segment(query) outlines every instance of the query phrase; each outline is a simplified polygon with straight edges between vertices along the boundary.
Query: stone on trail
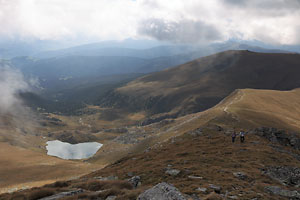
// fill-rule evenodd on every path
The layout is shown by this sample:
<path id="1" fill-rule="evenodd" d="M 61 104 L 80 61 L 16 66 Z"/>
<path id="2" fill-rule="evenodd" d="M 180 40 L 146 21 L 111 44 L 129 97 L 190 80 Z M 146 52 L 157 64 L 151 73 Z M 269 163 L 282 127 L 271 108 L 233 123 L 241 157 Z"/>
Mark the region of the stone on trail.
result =
<path id="1" fill-rule="evenodd" d="M 163 182 L 164 183 L 160 183 L 153 187 L 147 190 L 143 193 L 138 196 L 137 200 L 187 200 L 184 196 L 178 189 L 171 185 L 167 183 Z"/>

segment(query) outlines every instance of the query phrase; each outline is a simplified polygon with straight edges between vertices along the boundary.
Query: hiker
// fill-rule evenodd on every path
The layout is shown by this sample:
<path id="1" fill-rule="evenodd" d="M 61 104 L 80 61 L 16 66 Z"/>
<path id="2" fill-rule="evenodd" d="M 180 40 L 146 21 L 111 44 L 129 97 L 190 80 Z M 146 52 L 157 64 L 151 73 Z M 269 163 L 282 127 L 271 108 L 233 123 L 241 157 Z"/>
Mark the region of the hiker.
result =
<path id="1" fill-rule="evenodd" d="M 240 131 L 240 142 L 243 143 L 244 143 L 245 139 L 245 132 L 244 131 Z"/>
<path id="2" fill-rule="evenodd" d="M 235 131 L 235 129 L 232 134 L 232 143 L 236 142 L 235 141 L 235 139 L 237 135 Z"/>

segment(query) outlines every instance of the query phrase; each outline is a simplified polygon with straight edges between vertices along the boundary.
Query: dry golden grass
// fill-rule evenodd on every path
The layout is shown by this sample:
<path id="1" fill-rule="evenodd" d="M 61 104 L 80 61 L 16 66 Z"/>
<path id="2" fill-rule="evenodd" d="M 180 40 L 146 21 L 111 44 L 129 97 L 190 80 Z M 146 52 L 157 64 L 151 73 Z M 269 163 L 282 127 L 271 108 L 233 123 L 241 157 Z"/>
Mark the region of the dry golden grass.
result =
<path id="1" fill-rule="evenodd" d="M 247 135 L 245 144 L 241 144 L 238 142 L 232 145 L 230 136 L 221 131 L 216 131 L 213 127 L 209 126 L 203 128 L 203 135 L 199 136 L 193 136 L 189 134 L 185 134 L 165 143 L 162 143 L 148 152 L 128 156 L 115 163 L 100 170 L 92 173 L 77 180 L 73 180 L 65 184 L 57 184 L 58 188 L 52 187 L 59 193 L 61 185 L 66 190 L 74 188 L 84 188 L 87 192 L 83 194 L 68 198 L 73 199 L 81 198 L 86 199 L 93 199 L 97 197 L 105 198 L 110 195 L 117 195 L 119 199 L 125 200 L 134 199 L 143 191 L 152 186 L 162 182 L 167 182 L 174 185 L 182 192 L 188 194 L 195 194 L 204 199 L 220 199 L 220 195 L 214 194 L 212 189 L 209 189 L 209 184 L 213 184 L 221 186 L 223 195 L 227 190 L 229 195 L 237 195 L 241 194 L 240 199 L 250 199 L 258 197 L 258 193 L 264 194 L 262 199 L 276 200 L 285 199 L 280 197 L 270 195 L 264 191 L 264 187 L 268 185 L 276 185 L 284 187 L 277 182 L 262 174 L 261 169 L 267 166 L 277 166 L 279 165 L 298 166 L 298 161 L 288 154 L 276 152 L 269 144 L 269 141 L 255 135 Z M 130 185 L 125 181 L 99 181 L 94 178 L 100 176 L 105 177 L 113 175 L 119 177 L 119 179 L 124 180 L 128 178 L 128 172 L 141 176 L 142 186 L 137 189 L 132 189 Z M 168 167 L 181 170 L 180 174 L 176 176 L 171 176 L 165 173 Z M 233 172 L 244 172 L 249 177 L 245 180 L 241 180 L 233 176 Z M 207 187 L 209 195 L 195 190 L 199 187 Z M 26 196 L 30 190 L 13 194 L 13 195 Z M 189 178 L 190 175 L 204 177 L 201 179 L 197 179 Z M 105 192 L 96 194 L 95 191 L 103 191 Z M 287 150 L 290 147 L 281 147 Z M 49 185 L 43 189 L 49 188 Z"/>
<path id="2" fill-rule="evenodd" d="M 252 127 L 265 126 L 270 127 L 283 128 L 288 130 L 299 131 L 300 127 L 300 89 L 297 89 L 290 91 L 258 90 L 250 89 L 244 89 L 235 92 L 218 105 L 217 105 L 215 109 L 223 110 L 226 109 L 228 114 L 232 114 L 234 118 L 238 119 L 240 126 L 247 125 L 251 125 Z"/>
<path id="3" fill-rule="evenodd" d="M 11 190 L 24 188 L 29 187 L 39 186 L 59 180 L 72 178 L 77 177 L 95 169 L 98 169 L 102 166 L 96 165 L 91 165 L 87 163 L 71 161 L 64 160 L 53 157 L 48 156 L 43 153 L 36 152 L 19 147 L 12 146 L 8 144 L 4 143 L 0 143 L 0 153 L 1 157 L 0 162 L 0 175 L 1 179 L 0 184 L 0 193 L 6 192 Z"/>
<path id="4" fill-rule="evenodd" d="M 181 191 L 188 194 L 197 194 L 201 197 L 206 197 L 205 194 L 196 191 L 196 188 L 201 187 L 209 188 L 208 184 L 214 184 L 222 186 L 224 193 L 227 189 L 231 195 L 236 195 L 243 193 L 242 199 L 248 199 L 255 198 L 257 193 L 264 193 L 262 185 L 281 185 L 276 182 L 261 174 L 260 169 L 265 166 L 280 165 L 298 166 L 298 161 L 287 154 L 275 152 L 269 145 L 268 141 L 254 135 L 247 136 L 245 144 L 231 143 L 231 138 L 222 132 L 217 132 L 208 127 L 204 132 L 204 136 L 195 137 L 188 135 L 178 137 L 172 142 L 163 143 L 149 152 L 131 156 L 124 158 L 119 162 L 87 176 L 88 177 L 116 175 L 123 179 L 127 179 L 127 173 L 130 172 L 141 176 L 143 185 L 148 187 L 164 181 L 175 185 Z M 181 170 L 181 173 L 175 177 L 165 174 L 165 170 L 169 164 L 172 168 Z M 233 172 L 241 171 L 245 173 L 249 176 L 249 180 L 242 181 L 233 176 Z M 187 177 L 190 175 L 200 176 L 204 179 L 191 179 Z M 280 199 L 265 194 L 265 199 Z"/>
<path id="5" fill-rule="evenodd" d="M 5 143 L 0 143 L 1 155 L 6 155 L 0 159 L 0 176 L 6 180 L 5 187 L 39 186 L 60 179 L 66 179 L 72 176 L 86 173 L 93 169 L 97 164 L 106 165 L 120 159 L 120 164 L 114 164 L 88 177 L 116 175 L 125 180 L 127 172 L 133 172 L 142 177 L 144 189 L 162 181 L 170 182 L 187 194 L 196 193 L 202 197 L 206 196 L 194 190 L 198 187 L 208 187 L 208 183 L 220 184 L 226 190 L 232 190 L 233 186 L 241 189 L 250 188 L 254 193 L 246 193 L 247 198 L 255 197 L 255 192 L 263 192 L 263 187 L 275 182 L 261 175 L 259 168 L 268 165 L 295 165 L 298 161 L 288 155 L 276 152 L 268 146 L 268 142 L 254 136 L 248 137 L 246 145 L 231 145 L 230 138 L 222 133 L 215 133 L 215 125 L 219 125 L 225 128 L 252 128 L 262 126 L 282 128 L 289 130 L 300 130 L 300 90 L 286 91 L 252 90 L 246 89 L 236 91 L 216 106 L 206 111 L 185 116 L 177 119 L 170 124 L 160 126 L 156 124 L 143 127 L 146 133 L 154 133 L 150 137 L 135 145 L 130 144 L 126 145 L 110 141 L 119 135 L 115 133 L 101 133 L 101 136 L 97 136 L 100 142 L 105 144 L 93 159 L 89 160 L 94 165 L 88 165 L 78 162 L 66 161 L 46 156 L 42 153 L 35 152 L 9 145 Z M 90 122 L 93 126 L 97 124 L 96 128 L 110 128 L 121 127 L 129 121 L 142 118 L 142 113 L 132 114 L 124 113 L 125 118 L 111 122 L 99 119 L 97 114 L 93 115 L 81 116 L 83 122 Z M 244 171 L 256 180 L 260 180 L 255 185 L 237 180 L 231 174 L 235 171 Z M 66 129 L 74 130 L 79 127 L 78 123 L 79 117 L 63 117 L 55 116 L 67 124 Z M 197 128 L 205 126 L 209 127 L 204 137 L 192 138 L 184 134 Z M 177 177 L 170 177 L 163 173 L 168 163 L 184 172 Z M 132 199 L 138 195 L 137 190 L 119 189 L 119 196 L 125 199 Z M 202 180 L 191 180 L 185 177 L 190 174 L 206 177 Z M 152 146 L 157 148 L 147 153 L 139 154 Z M 82 131 L 91 131 L 88 127 L 81 127 Z M 59 127 L 50 127 L 49 130 L 53 131 L 58 130 Z M 169 139 L 175 137 L 175 142 L 171 143 Z M 4 183 L 0 182 L 0 187 L 4 187 Z M 239 192 L 232 192 L 234 196 Z M 250 143 L 259 141 L 259 144 Z M 267 196 L 270 200 L 275 198 Z"/>

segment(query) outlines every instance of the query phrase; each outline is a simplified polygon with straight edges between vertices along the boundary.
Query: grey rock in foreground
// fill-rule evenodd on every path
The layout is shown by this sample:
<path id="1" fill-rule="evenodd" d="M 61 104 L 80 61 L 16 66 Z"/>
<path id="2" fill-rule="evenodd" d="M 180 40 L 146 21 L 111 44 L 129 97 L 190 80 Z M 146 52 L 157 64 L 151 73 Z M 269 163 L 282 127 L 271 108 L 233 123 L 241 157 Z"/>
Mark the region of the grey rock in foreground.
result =
<path id="1" fill-rule="evenodd" d="M 145 192 L 138 196 L 137 200 L 187 200 L 184 196 L 178 189 L 171 185 L 167 183 L 163 182 L 164 183 L 160 183 L 153 187 L 145 191 Z"/>
<path id="2" fill-rule="evenodd" d="M 300 193 L 298 191 L 292 190 L 294 191 L 282 189 L 280 187 L 274 186 L 268 186 L 264 188 L 266 189 L 265 190 L 270 193 L 272 194 L 281 196 L 290 198 L 295 199 L 300 199 Z"/>
<path id="3" fill-rule="evenodd" d="M 39 199 L 41 200 L 57 200 L 62 198 L 76 195 L 84 192 L 84 190 L 80 189 L 72 191 L 71 191 L 59 193 L 59 194 L 54 195 L 47 197 Z"/>

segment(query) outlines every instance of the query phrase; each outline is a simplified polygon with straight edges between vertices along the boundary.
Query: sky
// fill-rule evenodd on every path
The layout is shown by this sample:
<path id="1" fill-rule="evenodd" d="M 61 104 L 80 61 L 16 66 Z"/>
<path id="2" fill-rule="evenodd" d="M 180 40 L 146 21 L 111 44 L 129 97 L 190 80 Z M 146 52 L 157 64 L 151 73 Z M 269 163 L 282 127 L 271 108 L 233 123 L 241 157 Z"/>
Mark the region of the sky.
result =
<path id="1" fill-rule="evenodd" d="M 177 43 L 200 43 L 222 42 L 230 39 L 249 40 L 257 40 L 270 44 L 283 45 L 300 45 L 300 0 L 171 0 L 56 0 L 0 0 L 0 39 L 43 40 L 74 40 L 78 39 L 91 40 L 122 40 L 127 38 L 142 39 L 152 39 Z"/>

